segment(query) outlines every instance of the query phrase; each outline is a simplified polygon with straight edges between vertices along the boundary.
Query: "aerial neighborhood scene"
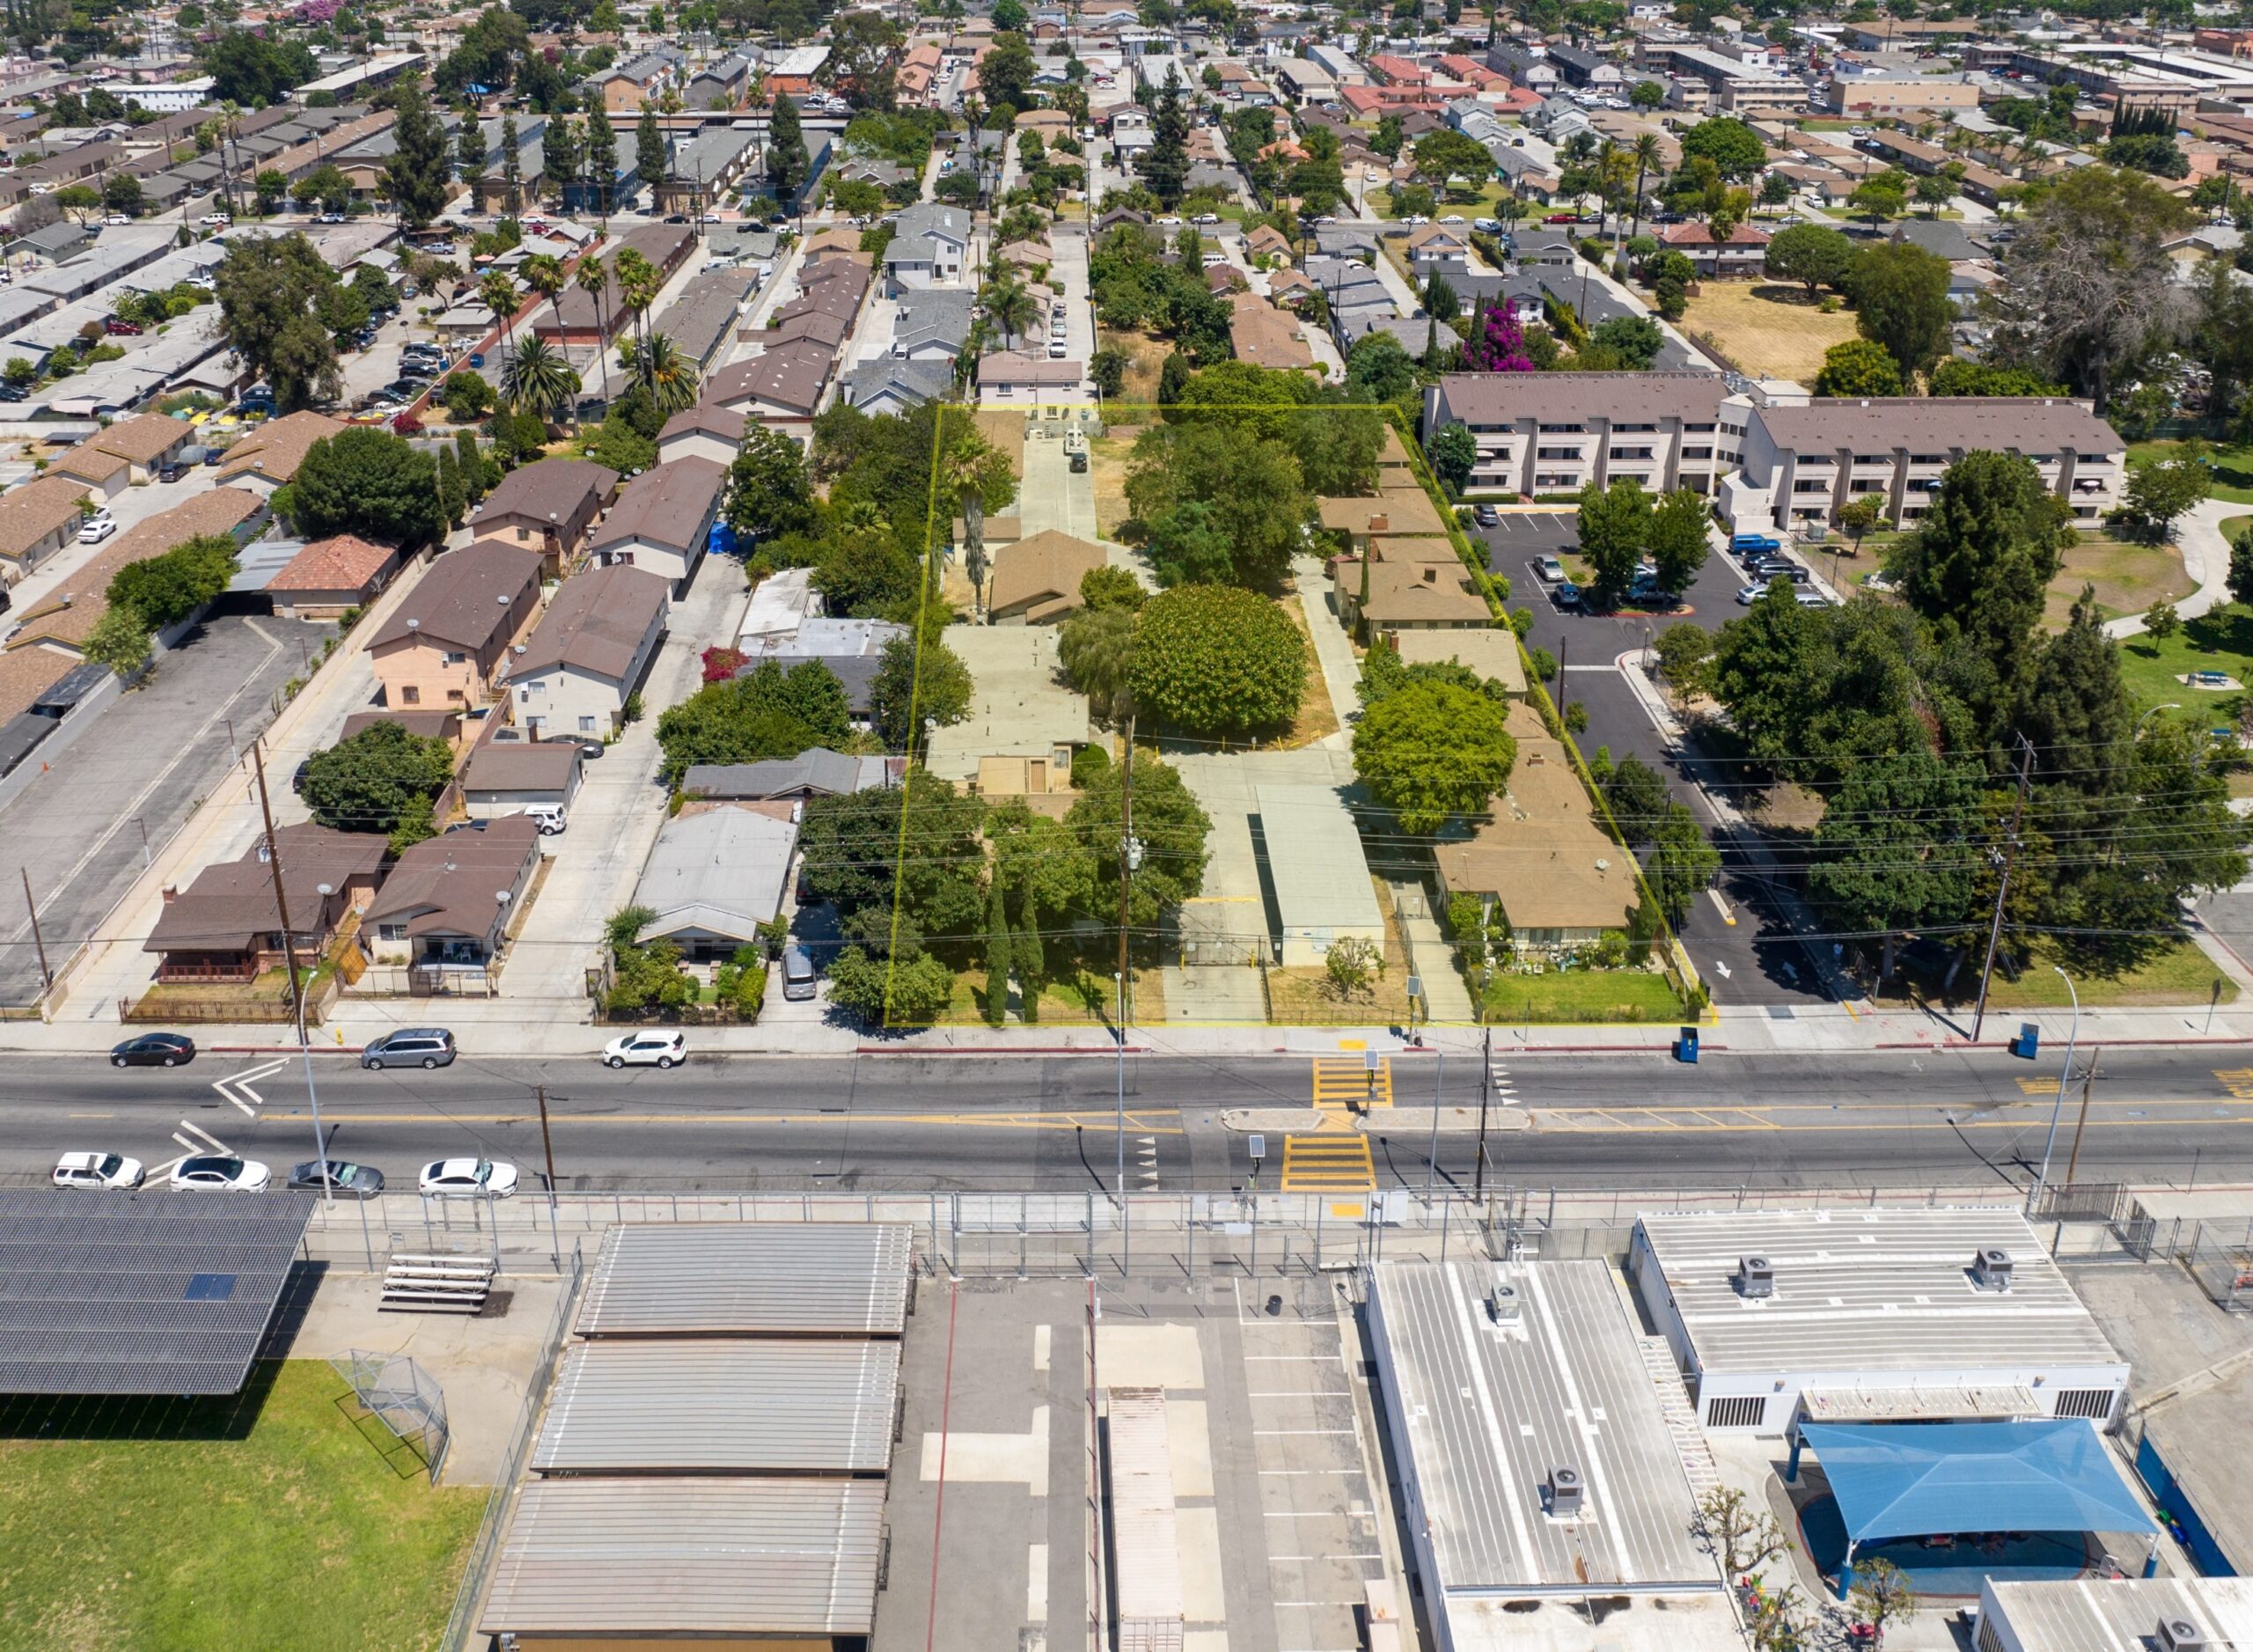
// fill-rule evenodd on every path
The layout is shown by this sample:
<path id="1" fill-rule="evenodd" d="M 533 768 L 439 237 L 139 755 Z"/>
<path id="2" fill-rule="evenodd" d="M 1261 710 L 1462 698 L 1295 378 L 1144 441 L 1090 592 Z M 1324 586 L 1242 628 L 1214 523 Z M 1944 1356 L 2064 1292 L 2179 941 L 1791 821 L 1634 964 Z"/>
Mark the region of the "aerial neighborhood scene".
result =
<path id="1" fill-rule="evenodd" d="M 17 1 L 0 58 L 0 1652 L 2253 1652 L 2253 8 L 2231 0 L 1066 0 Z"/>

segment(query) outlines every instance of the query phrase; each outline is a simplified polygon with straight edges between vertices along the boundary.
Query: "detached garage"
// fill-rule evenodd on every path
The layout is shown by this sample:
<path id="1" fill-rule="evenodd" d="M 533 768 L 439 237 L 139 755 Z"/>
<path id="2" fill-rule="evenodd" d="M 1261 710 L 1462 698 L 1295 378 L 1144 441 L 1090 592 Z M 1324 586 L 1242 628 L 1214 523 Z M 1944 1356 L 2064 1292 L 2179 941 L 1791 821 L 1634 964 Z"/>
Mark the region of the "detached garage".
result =
<path id="1" fill-rule="evenodd" d="M 535 805 L 568 806 L 577 795 L 583 765 L 577 745 L 567 742 L 491 742 L 475 748 L 463 769 L 460 782 L 466 810 L 473 819 L 489 819 L 521 812 Z"/>

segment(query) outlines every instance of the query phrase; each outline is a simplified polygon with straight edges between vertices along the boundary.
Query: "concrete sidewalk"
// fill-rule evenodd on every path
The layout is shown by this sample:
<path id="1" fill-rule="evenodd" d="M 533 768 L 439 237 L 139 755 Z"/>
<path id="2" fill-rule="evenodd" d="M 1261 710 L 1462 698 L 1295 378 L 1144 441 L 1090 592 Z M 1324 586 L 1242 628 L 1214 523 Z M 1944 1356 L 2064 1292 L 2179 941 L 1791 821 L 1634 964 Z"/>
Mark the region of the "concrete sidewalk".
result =
<path id="1" fill-rule="evenodd" d="M 2175 605 L 2179 618 L 2185 620 L 2200 617 L 2229 601 L 2228 576 L 2230 545 L 2220 529 L 2224 520 L 2246 514 L 2246 506 L 2234 502 L 2208 498 L 2176 522 L 2174 538 L 2188 575 L 2197 583 L 2197 589 Z M 2104 622 L 2106 635 L 2120 640 L 2141 634 L 2147 628 L 2142 614 L 2131 614 Z"/>

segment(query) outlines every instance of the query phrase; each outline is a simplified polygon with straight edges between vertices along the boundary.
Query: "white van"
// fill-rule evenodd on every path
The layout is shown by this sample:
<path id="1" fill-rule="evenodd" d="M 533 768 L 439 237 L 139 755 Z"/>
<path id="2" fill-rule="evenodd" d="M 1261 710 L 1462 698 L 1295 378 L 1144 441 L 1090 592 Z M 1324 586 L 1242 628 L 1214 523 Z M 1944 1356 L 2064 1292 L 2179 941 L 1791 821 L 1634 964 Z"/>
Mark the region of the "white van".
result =
<path id="1" fill-rule="evenodd" d="M 565 810 L 561 804 L 532 804 L 523 811 L 524 814 L 533 821 L 540 835 L 556 835 L 563 833 L 569 824 Z"/>

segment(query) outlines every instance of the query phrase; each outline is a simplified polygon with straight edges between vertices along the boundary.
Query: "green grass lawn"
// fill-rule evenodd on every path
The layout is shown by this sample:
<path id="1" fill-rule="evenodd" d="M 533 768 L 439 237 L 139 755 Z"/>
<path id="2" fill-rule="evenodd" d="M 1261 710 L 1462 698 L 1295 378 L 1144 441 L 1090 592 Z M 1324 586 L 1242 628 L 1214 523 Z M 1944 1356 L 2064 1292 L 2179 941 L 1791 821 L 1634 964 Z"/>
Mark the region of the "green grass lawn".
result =
<path id="1" fill-rule="evenodd" d="M 2214 481 L 2212 496 L 2235 503 L 2253 504 L 2253 447 L 2209 444 L 2204 450 L 2213 463 Z M 2179 455 L 2184 444 L 2173 439 L 2134 443 L 2128 448 L 2128 463 L 2132 466 L 2162 461 Z"/>
<path id="2" fill-rule="evenodd" d="M 1440 197 L 1434 218 L 1453 212 L 1462 214 L 1467 220 L 1483 217 L 1496 217 L 1507 224 L 1521 211 L 1524 204 L 1511 198 L 1508 187 L 1498 182 L 1490 182 L 1473 191 L 1457 185 Z M 1391 189 L 1371 190 L 1367 198 L 1369 208 L 1383 218 L 1391 219 L 1402 217 L 1393 207 Z"/>
<path id="3" fill-rule="evenodd" d="M 2237 697 L 2236 690 L 2195 690 L 2176 679 L 2194 671 L 2221 671 L 2243 682 L 2253 677 L 2253 610 L 2232 603 L 2199 618 L 2185 621 L 2181 629 L 2162 642 L 2145 634 L 2125 640 L 2120 649 L 2123 679 L 2139 710 L 2171 703 L 2182 709 L 2160 715 L 2197 728 L 2221 726 L 2223 705 Z"/>
<path id="4" fill-rule="evenodd" d="M 97 1646 L 204 1652 L 287 1647 L 297 1652 L 421 1652 L 437 1640 L 488 1496 L 487 1488 L 431 1488 L 422 1465 L 378 1421 L 356 1411 L 349 1387 L 325 1362 L 291 1362 L 260 1367 L 242 1396 L 213 1400 L 12 1401 L 0 1406 L 0 1644 L 17 1652 L 56 1652 Z"/>
<path id="5" fill-rule="evenodd" d="M 2084 966 L 2066 959 L 2045 941 L 2035 942 L 2030 960 L 2014 980 L 2007 978 L 1999 966 L 1988 998 L 1989 1010 L 2068 1010 L 2076 990 L 2082 1006 L 2206 1005 L 2218 981 L 2221 987 L 2220 1004 L 2234 1002 L 2239 989 L 2188 939 L 2171 942 L 2139 963 L 2110 976 L 2088 973 Z M 1978 982 L 1977 968 L 1967 966 L 1956 977 L 1953 1002 L 1959 1008 L 1976 1002 Z M 1906 995 L 1897 980 L 1872 1000 L 1882 1008 L 1919 1002 L 1933 984 Z M 2051 966 L 2065 967 L 2073 980 L 2071 992 Z"/>
<path id="6" fill-rule="evenodd" d="M 1498 1024 L 1575 1024 L 1622 1022 L 1662 1023 L 1680 1018 L 1681 1002 L 1664 976 L 1643 970 L 1576 970 L 1538 974 L 1510 973 L 1497 975 L 1489 983 L 1486 997 L 1487 1015 Z"/>

